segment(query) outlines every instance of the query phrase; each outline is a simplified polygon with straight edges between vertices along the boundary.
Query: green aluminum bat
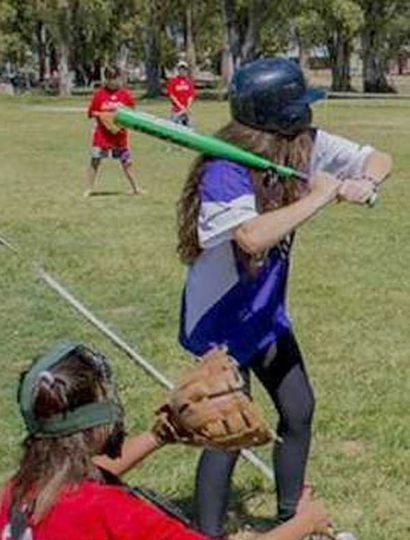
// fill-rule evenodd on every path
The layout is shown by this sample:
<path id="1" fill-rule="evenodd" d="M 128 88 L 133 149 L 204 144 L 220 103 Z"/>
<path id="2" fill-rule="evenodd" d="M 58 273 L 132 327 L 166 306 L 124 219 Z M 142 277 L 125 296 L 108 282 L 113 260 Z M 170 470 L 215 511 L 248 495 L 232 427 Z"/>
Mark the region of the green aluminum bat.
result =
<path id="1" fill-rule="evenodd" d="M 139 112 L 129 108 L 121 106 L 117 108 L 114 118 L 114 122 L 124 127 L 145 132 L 146 133 L 161 138 L 168 139 L 180 145 L 185 146 L 210 156 L 225 158 L 255 168 L 266 170 L 273 170 L 282 176 L 289 177 L 296 177 L 307 180 L 308 176 L 289 167 L 280 165 L 252 152 L 243 149 L 235 145 L 222 140 L 212 135 L 207 135 L 196 132 L 190 128 L 176 124 L 168 120 L 162 119 L 150 114 Z"/>
<path id="2" fill-rule="evenodd" d="M 176 124 L 168 120 L 162 119 L 150 114 L 139 112 L 127 107 L 119 106 L 114 114 L 114 122 L 124 127 L 141 131 L 156 137 L 170 140 L 178 144 L 200 152 L 206 155 L 223 158 L 241 163 L 247 166 L 264 170 L 272 170 L 280 176 L 308 181 L 308 175 L 289 167 L 277 164 L 259 155 L 241 148 L 212 135 L 207 135 L 196 132 L 190 128 Z M 368 201 L 368 206 L 374 206 L 378 195 L 375 193 Z"/>

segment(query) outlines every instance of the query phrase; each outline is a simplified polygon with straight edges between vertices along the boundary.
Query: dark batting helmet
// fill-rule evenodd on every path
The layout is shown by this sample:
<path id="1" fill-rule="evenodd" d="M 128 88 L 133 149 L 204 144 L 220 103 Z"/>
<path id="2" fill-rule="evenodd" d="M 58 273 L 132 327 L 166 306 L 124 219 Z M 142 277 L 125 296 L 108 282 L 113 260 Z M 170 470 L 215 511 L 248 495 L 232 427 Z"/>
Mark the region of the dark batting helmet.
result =
<path id="1" fill-rule="evenodd" d="M 302 70 L 296 62 L 283 57 L 260 58 L 241 66 L 234 74 L 230 88 L 230 101 L 232 116 L 237 121 L 260 130 L 280 132 L 285 135 L 293 135 L 310 125 L 311 119 L 311 112 L 309 104 L 325 97 L 325 92 L 319 88 L 308 88 Z"/>

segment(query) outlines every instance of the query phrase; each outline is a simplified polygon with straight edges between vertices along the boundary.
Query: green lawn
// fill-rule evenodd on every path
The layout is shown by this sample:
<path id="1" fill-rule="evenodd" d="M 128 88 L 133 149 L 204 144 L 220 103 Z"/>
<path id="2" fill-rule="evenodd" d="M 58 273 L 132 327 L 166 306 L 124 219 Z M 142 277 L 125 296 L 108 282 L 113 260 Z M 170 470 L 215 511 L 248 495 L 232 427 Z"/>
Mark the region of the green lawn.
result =
<path id="1" fill-rule="evenodd" d="M 316 392 L 317 404 L 309 477 L 324 498 L 338 526 L 357 530 L 359 540 L 406 540 L 410 533 L 409 503 L 410 497 L 410 339 L 409 328 L 410 306 L 410 212 L 408 155 L 410 100 L 332 101 L 316 107 L 316 119 L 330 130 L 392 152 L 395 162 L 394 173 L 375 210 L 339 205 L 325 211 L 299 233 L 295 249 L 290 290 L 291 311 Z M 139 134 L 132 135 L 132 146 L 138 177 L 149 193 L 140 199 L 126 196 L 127 187 L 115 163 L 105 162 L 98 187 L 105 191 L 120 191 L 125 194 L 83 199 L 84 177 L 88 156 L 89 123 L 82 112 L 48 112 L 39 106 L 85 106 L 81 98 L 62 102 L 56 99 L 2 98 L 0 102 L 1 194 L 0 231 L 20 247 L 29 260 L 41 259 L 46 269 L 60 278 L 68 288 L 172 379 L 188 362 L 176 343 L 180 294 L 184 272 L 175 254 L 175 203 L 193 156 L 191 151 L 172 149 L 165 143 Z M 33 266 L 0 247 L 0 358 L 2 373 L 0 381 L 0 479 L 6 478 L 15 466 L 23 433 L 14 397 L 19 370 L 54 340 L 68 336 L 98 347 L 112 359 L 126 406 L 129 431 L 143 430 L 150 424 L 153 410 L 164 395 L 163 389 L 110 344 L 106 338 L 76 316 L 70 308 L 33 275 Z M 160 490 L 189 507 L 192 491 L 197 451 L 174 447 L 159 452 L 130 475 L 131 480 Z M 239 524 L 237 517 L 272 515 L 272 486 L 243 461 L 236 470 L 231 525 Z M 202 131 L 213 131 L 227 119 L 227 104 L 204 102 L 195 105 L 195 125 Z M 141 103 L 144 110 L 165 115 L 167 104 L 163 101 Z M 264 394 L 255 386 L 255 393 L 268 417 L 274 419 Z M 269 449 L 257 451 L 268 461 Z"/>

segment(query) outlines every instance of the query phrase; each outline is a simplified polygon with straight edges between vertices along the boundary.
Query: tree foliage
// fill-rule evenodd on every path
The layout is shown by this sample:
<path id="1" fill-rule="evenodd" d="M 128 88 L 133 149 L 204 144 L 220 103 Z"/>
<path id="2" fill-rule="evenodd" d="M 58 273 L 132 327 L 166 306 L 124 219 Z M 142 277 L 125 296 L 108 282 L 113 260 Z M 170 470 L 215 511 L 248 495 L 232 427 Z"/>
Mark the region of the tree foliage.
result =
<path id="1" fill-rule="evenodd" d="M 390 45 L 394 43 L 395 39 L 394 32 L 396 29 L 396 25 L 402 16 L 406 16 L 408 27 L 410 9 L 408 0 L 357 0 L 363 11 L 364 17 L 364 23 L 362 31 L 363 78 L 363 88 L 365 92 L 392 92 L 394 90 L 388 82 L 386 76 L 386 70 L 387 62 L 391 53 Z"/>
<path id="2" fill-rule="evenodd" d="M 0 0 L 0 65 L 13 65 L 15 69 L 33 67 L 41 83 L 54 71 L 58 71 L 61 81 L 60 90 L 68 93 L 72 72 L 77 84 L 87 85 L 100 78 L 102 65 L 115 61 L 126 71 L 128 64 L 144 64 L 147 76 L 147 92 L 151 97 L 160 94 L 160 78 L 182 57 L 188 60 L 195 75 L 199 69 L 213 69 L 221 74 L 222 88 L 226 88 L 235 66 L 261 55 L 287 52 L 292 43 L 297 43 L 300 61 L 305 64 L 311 48 L 315 45 L 327 51 L 332 74 L 332 89 L 337 90 L 351 89 L 350 56 L 360 42 L 365 91 L 384 91 L 390 89 L 385 74 L 388 61 L 393 58 L 402 66 L 409 53 L 410 35 L 410 0 L 275 0 L 165 0 Z"/>
<path id="3" fill-rule="evenodd" d="M 353 48 L 353 42 L 363 23 L 363 15 L 360 6 L 353 0 L 305 0 L 300 3 L 300 12 L 296 18 L 296 32 L 302 47 L 317 46 L 321 45 L 327 48 L 332 75 L 332 90 L 339 91 L 351 90 L 350 63 L 350 58 Z"/>

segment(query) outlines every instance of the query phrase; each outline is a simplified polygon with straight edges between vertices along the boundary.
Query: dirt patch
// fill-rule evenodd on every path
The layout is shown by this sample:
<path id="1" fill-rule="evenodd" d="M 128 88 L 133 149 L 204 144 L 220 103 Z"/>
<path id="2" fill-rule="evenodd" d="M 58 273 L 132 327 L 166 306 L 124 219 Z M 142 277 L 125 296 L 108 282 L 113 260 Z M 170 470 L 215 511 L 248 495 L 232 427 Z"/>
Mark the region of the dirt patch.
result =
<path id="1" fill-rule="evenodd" d="M 129 316 L 133 315 L 134 316 L 137 312 L 137 310 L 135 306 L 131 305 L 126 305 L 128 306 L 119 306 L 115 308 L 108 310 L 108 313 L 111 315 L 120 317 L 125 316 Z"/>
<path id="2" fill-rule="evenodd" d="M 362 441 L 354 440 L 343 441 L 340 445 L 340 449 L 343 454 L 348 457 L 358 457 L 362 455 L 366 452 L 366 445 Z"/>

